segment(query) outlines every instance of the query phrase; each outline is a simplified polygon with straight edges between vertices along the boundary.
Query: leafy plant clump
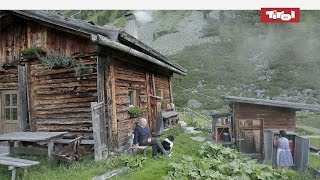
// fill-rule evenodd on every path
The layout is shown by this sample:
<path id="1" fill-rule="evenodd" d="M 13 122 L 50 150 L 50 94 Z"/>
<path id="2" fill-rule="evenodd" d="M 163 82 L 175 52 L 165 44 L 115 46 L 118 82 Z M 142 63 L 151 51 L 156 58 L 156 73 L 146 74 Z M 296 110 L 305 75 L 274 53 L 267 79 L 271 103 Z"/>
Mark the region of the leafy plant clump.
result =
<path id="1" fill-rule="evenodd" d="M 185 156 L 181 161 L 177 163 L 173 162 L 169 164 L 173 169 L 173 170 L 169 172 L 165 179 L 249 179 L 247 180 L 254 179 L 299 179 L 299 174 L 291 170 L 286 171 L 284 170 L 274 169 L 270 166 L 256 163 L 256 160 L 252 160 L 247 158 L 242 158 L 238 152 L 230 148 L 225 148 L 221 145 L 213 144 L 208 142 L 203 144 L 198 152 L 199 158 L 193 158 L 189 156 Z"/>
<path id="2" fill-rule="evenodd" d="M 38 47 L 32 47 L 30 48 L 24 49 L 21 53 L 22 56 L 37 55 L 43 56 L 45 53 L 45 51 Z"/>
<path id="3" fill-rule="evenodd" d="M 136 156 L 124 156 L 120 157 L 120 161 L 121 159 L 126 165 L 127 166 L 131 168 L 142 168 L 143 166 L 143 160 L 144 162 L 147 158 L 146 157 Z"/>
<path id="4" fill-rule="evenodd" d="M 45 56 L 40 56 L 40 59 L 43 64 L 49 69 L 65 67 L 74 67 L 78 64 L 77 63 L 74 57 L 68 56 L 56 51 L 52 53 Z"/>
<path id="5" fill-rule="evenodd" d="M 76 77 L 80 77 L 85 73 L 85 69 L 86 69 L 85 65 L 81 63 L 77 63 L 75 67 L 75 75 Z"/>
<path id="6" fill-rule="evenodd" d="M 166 108 L 166 105 L 170 102 L 166 99 L 162 99 L 161 102 L 161 106 L 164 108 Z"/>
<path id="7" fill-rule="evenodd" d="M 130 107 L 129 109 L 129 113 L 131 116 L 132 117 L 140 117 L 146 114 L 148 111 L 147 109 L 142 107 L 138 107 L 134 106 L 135 107 Z"/>

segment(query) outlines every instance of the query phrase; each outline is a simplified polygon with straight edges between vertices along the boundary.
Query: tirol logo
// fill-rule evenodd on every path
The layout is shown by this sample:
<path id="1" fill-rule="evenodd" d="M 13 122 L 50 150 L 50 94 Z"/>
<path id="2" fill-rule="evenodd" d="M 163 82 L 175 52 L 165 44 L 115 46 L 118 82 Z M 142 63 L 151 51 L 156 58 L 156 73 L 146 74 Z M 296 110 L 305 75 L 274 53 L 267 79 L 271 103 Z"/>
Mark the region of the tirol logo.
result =
<path id="1" fill-rule="evenodd" d="M 261 22 L 268 23 L 285 23 L 300 22 L 300 9 L 298 8 L 261 8 Z"/>

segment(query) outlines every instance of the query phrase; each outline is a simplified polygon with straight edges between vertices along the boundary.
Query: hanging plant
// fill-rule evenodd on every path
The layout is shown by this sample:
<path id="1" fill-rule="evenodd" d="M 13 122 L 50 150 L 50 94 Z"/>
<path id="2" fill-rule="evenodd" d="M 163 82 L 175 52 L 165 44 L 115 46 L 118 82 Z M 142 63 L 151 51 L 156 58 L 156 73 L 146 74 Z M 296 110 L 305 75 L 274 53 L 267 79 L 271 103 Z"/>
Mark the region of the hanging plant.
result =
<path id="1" fill-rule="evenodd" d="M 32 47 L 30 48 L 24 49 L 21 53 L 21 55 L 23 59 L 34 58 L 41 56 L 44 56 L 46 54 L 44 50 L 38 47 Z"/>
<path id="2" fill-rule="evenodd" d="M 129 110 L 130 117 L 133 118 L 140 117 L 144 115 L 149 111 L 147 110 L 149 109 L 140 107 L 132 106 L 134 107 L 130 107 Z"/>
<path id="3" fill-rule="evenodd" d="M 65 55 L 59 52 L 55 51 L 54 52 L 45 56 L 39 56 L 40 61 L 41 59 L 42 64 L 44 64 L 47 69 L 59 68 L 66 67 L 75 67 L 77 63 L 74 57 Z"/>

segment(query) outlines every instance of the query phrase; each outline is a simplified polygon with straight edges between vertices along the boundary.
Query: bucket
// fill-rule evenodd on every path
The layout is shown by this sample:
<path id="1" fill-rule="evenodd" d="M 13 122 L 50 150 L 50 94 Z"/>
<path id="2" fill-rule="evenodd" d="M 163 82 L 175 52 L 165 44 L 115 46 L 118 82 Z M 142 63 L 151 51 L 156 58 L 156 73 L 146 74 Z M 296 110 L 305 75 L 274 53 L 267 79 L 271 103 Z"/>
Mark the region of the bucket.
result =
<path id="1" fill-rule="evenodd" d="M 231 137 L 229 133 L 223 133 L 223 140 L 227 142 L 231 142 Z"/>

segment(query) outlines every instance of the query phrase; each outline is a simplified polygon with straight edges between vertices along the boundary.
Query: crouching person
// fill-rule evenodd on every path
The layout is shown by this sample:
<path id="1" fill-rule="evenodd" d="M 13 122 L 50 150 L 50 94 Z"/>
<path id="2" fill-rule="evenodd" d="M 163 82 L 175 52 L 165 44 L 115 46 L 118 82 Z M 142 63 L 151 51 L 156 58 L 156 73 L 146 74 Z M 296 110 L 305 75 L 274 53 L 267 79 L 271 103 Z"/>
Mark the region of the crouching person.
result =
<path id="1" fill-rule="evenodd" d="M 160 153 L 161 152 L 166 155 L 169 154 L 163 147 L 160 141 L 156 138 L 152 138 L 150 131 L 147 126 L 147 121 L 145 118 L 141 118 L 139 121 L 139 122 L 134 131 L 133 148 L 141 146 L 152 146 L 153 150 L 152 155 L 154 159 L 158 159 L 157 155 L 159 150 Z"/>

